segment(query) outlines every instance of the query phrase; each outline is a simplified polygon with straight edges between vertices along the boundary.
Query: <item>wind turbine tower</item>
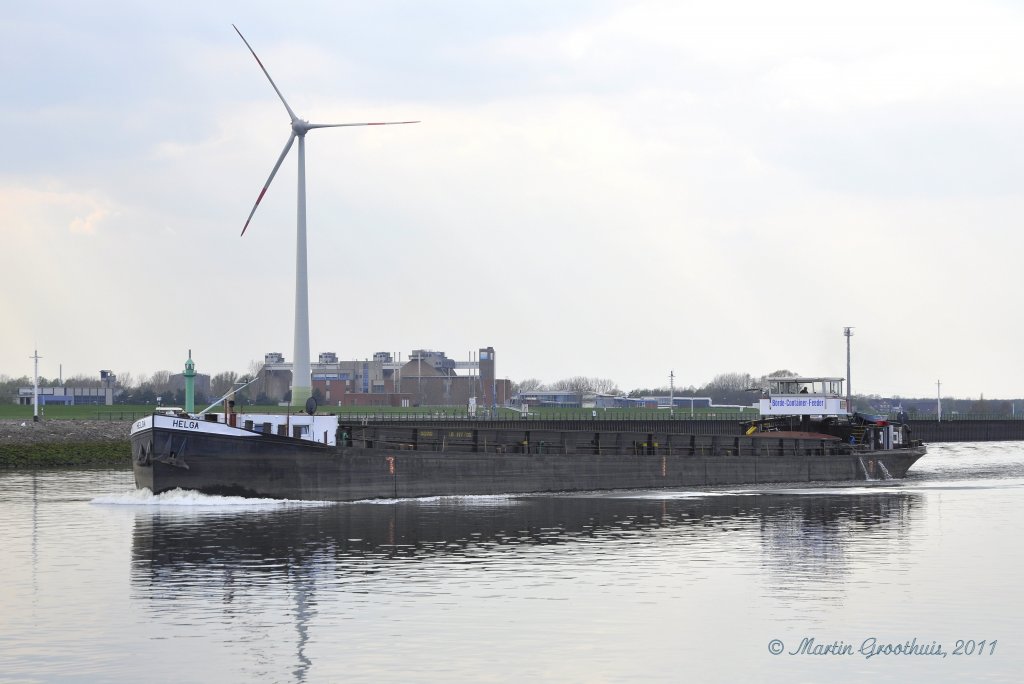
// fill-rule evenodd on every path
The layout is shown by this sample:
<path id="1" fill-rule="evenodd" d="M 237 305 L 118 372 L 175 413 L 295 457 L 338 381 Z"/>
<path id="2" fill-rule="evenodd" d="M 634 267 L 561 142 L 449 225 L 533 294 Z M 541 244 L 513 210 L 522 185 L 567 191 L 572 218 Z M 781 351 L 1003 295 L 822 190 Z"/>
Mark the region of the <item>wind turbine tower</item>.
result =
<path id="1" fill-rule="evenodd" d="M 312 394 L 310 363 L 306 228 L 305 147 L 305 136 L 311 130 L 320 128 L 381 125 L 413 124 L 419 121 L 325 124 L 311 123 L 296 116 L 251 46 L 236 26 L 232 25 L 252 54 L 284 106 L 290 119 L 291 133 L 283 150 L 258 196 L 242 230 L 243 236 L 269 186 L 296 139 L 298 139 L 298 166 L 295 311 L 294 346 L 291 405 L 301 407 Z"/>

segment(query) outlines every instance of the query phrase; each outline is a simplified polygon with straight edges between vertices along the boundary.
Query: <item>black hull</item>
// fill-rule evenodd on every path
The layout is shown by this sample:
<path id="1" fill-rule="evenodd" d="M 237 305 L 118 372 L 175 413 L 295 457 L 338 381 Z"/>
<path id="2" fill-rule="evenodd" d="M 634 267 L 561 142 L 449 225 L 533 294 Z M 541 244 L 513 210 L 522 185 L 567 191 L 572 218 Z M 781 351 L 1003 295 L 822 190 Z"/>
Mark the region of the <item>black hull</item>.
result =
<path id="1" fill-rule="evenodd" d="M 132 435 L 135 485 L 158 493 L 180 488 L 209 494 L 303 500 L 355 501 L 365 499 L 627 489 L 643 489 L 815 481 L 845 481 L 904 477 L 909 468 L 926 452 L 924 447 L 868 452 L 850 452 L 817 439 L 762 439 L 736 438 L 703 453 L 649 453 L 651 449 L 622 453 L 511 453 L 435 451 L 346 446 L 336 447 L 268 435 L 243 439 L 224 435 L 192 434 L 179 454 L 161 446 L 182 442 L 180 434 L 155 427 Z"/>

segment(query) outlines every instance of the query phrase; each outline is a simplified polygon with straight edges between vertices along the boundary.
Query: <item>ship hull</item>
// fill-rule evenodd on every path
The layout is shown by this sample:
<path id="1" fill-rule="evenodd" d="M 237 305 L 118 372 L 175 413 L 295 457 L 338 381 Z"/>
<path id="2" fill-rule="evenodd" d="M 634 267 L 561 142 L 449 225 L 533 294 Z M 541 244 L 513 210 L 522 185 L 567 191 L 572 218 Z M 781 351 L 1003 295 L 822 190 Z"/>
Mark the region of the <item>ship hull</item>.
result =
<path id="1" fill-rule="evenodd" d="M 626 489 L 648 489 L 793 482 L 834 481 L 899 478 L 926 452 L 923 446 L 895 450 L 848 452 L 834 442 L 809 438 L 772 439 L 728 438 L 699 449 L 658 452 L 659 448 L 600 450 L 596 453 L 559 453 L 554 449 L 540 449 L 541 453 L 509 453 L 421 450 L 321 444 L 271 435 L 238 436 L 210 434 L 188 434 L 155 426 L 132 434 L 135 485 L 158 493 L 179 488 L 211 494 L 303 500 L 350 501 L 368 499 Z"/>

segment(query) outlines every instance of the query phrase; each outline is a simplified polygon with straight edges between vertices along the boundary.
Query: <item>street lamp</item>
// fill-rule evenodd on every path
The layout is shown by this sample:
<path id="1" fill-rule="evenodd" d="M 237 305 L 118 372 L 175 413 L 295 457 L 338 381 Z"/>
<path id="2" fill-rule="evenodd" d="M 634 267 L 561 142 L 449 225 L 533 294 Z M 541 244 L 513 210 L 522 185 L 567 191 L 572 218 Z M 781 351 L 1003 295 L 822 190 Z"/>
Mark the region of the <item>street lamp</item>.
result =
<path id="1" fill-rule="evenodd" d="M 850 339 L 853 334 L 853 327 L 844 327 L 844 335 L 846 339 L 847 363 L 846 386 L 847 411 L 852 413 L 851 392 L 851 372 Z"/>
<path id="2" fill-rule="evenodd" d="M 38 351 L 34 349 L 34 355 L 28 358 L 34 359 L 33 394 L 33 422 L 39 422 L 39 393 L 38 382 L 39 378 L 38 367 L 38 362 L 41 357 L 38 355 Z"/>

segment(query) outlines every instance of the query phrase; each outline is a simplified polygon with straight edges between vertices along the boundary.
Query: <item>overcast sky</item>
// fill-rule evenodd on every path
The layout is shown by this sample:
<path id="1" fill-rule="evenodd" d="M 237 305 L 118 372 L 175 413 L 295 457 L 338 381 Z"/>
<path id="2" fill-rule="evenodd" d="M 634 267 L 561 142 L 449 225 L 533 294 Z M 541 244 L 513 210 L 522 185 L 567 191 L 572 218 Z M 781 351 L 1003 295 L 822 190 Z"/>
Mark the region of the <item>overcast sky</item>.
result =
<path id="1" fill-rule="evenodd" d="M 790 370 L 809 375 L 845 375 L 844 326 L 853 326 L 853 391 L 932 397 L 941 378 L 944 396 L 1024 397 L 1021 210 L 1024 173 L 1024 8 L 1009 2 L 658 2 L 433 2 L 34 2 L 9 4 L 0 17 L 0 121 L 5 132 L 0 163 L 1 374 L 30 375 L 37 345 L 42 376 L 119 372 L 180 371 L 190 347 L 200 372 L 240 371 L 273 350 L 292 360 L 296 159 L 292 150 L 243 238 L 238 232 L 289 135 L 288 116 L 231 24 L 237 23 L 300 118 L 326 123 L 420 119 L 419 125 L 315 130 L 307 138 L 311 349 L 348 359 L 428 347 L 462 360 L 482 345 L 495 347 L 499 377 L 552 381 L 577 374 L 612 378 L 624 389 L 665 385 L 674 369 L 677 386 L 702 385 L 718 373 Z"/>

